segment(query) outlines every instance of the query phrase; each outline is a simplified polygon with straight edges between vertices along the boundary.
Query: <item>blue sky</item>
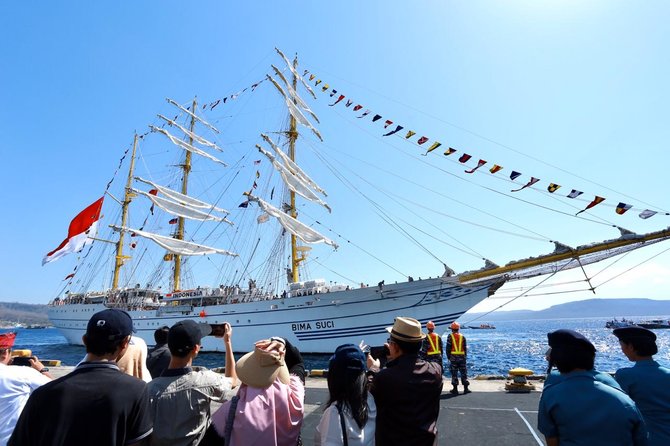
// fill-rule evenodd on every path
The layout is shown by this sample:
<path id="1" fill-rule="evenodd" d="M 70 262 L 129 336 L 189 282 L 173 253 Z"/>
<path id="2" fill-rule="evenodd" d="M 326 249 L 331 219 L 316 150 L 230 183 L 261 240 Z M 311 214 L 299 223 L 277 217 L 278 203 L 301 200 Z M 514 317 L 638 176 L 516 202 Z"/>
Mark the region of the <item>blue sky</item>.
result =
<path id="1" fill-rule="evenodd" d="M 417 156 L 420 150 L 397 138 L 391 142 L 341 109 L 328 108 L 325 94 L 313 104 L 321 119 L 327 148 L 360 146 L 360 155 L 377 168 L 389 167 L 449 195 L 572 246 L 619 236 L 616 230 L 602 223 L 613 223 L 641 233 L 669 227 L 669 216 L 659 215 L 643 221 L 636 216 L 643 207 L 667 212 L 668 119 L 670 65 L 666 55 L 670 39 L 667 21 L 670 4 L 662 1 L 635 2 L 607 1 L 405 2 L 381 1 L 321 3 L 288 1 L 228 6 L 228 2 L 203 1 L 188 5 L 178 1 L 86 4 L 70 2 L 4 5 L 0 44 L 3 67 L 0 71 L 0 116 L 5 131 L 0 146 L 5 164 L 1 199 L 5 205 L 2 301 L 44 303 L 55 297 L 76 259 L 69 257 L 43 267 L 40 259 L 64 238 L 71 217 L 99 197 L 135 130 L 142 132 L 164 109 L 167 95 L 184 103 L 196 95 L 206 102 L 235 92 L 259 79 L 275 63 L 274 46 L 300 58 L 301 66 L 319 75 L 333 86 L 371 109 L 478 158 L 482 158 L 542 179 L 538 191 L 551 181 L 608 199 L 581 219 L 542 210 L 496 194 L 481 192 L 481 185 L 508 193 L 510 185 L 481 175 L 473 186 L 456 162 Z M 641 297 L 670 300 L 670 246 L 660 244 L 632 254 L 597 276 L 596 284 L 608 280 L 594 297 Z M 347 237 L 368 242 L 368 247 L 414 277 L 441 274 L 440 263 L 395 245 L 396 234 L 336 198 L 341 187 L 332 182 L 335 219 L 349 219 Z M 499 233 L 463 227 L 453 218 L 442 220 L 430 215 L 450 236 L 499 264 L 552 250 L 548 244 L 516 237 L 506 241 Z M 479 212 L 417 188 L 410 219 L 421 213 L 421 204 L 489 226 Z M 401 279 L 354 256 L 333 264 L 356 272 L 346 275 L 366 283 Z M 584 292 L 519 298 L 504 309 L 538 308 L 594 295 Z M 457 251 L 439 247 L 440 258 L 458 271 L 480 268 L 482 259 L 465 258 Z M 410 193 L 413 187 L 396 178 L 384 178 L 377 185 Z M 427 174 L 404 161 L 410 152 L 414 164 L 427 161 L 440 169 Z M 615 216 L 612 205 L 625 200 L 637 206 L 624 216 Z M 546 205 L 574 215 L 573 203 L 555 200 Z M 580 272 L 558 276 L 556 283 L 580 279 Z M 526 191 L 523 199 L 540 202 L 540 192 Z M 488 310 L 505 302 L 495 298 L 480 307 Z M 327 171 L 315 171 L 313 175 L 328 184 Z M 503 295 L 516 296 L 515 284 Z M 594 276 L 604 267 L 587 269 Z"/>

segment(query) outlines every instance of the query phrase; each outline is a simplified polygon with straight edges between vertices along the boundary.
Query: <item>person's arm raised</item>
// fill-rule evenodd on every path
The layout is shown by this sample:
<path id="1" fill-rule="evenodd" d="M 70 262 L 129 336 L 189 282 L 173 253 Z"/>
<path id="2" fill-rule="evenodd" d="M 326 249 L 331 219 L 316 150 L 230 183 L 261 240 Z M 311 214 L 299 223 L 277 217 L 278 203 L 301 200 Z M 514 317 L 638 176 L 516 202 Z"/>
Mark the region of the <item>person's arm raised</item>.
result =
<path id="1" fill-rule="evenodd" d="M 232 327 L 229 323 L 225 323 L 225 332 L 223 338 L 225 346 L 225 376 L 231 378 L 232 378 L 232 386 L 235 387 L 240 383 L 236 373 L 236 368 L 235 359 L 233 354 L 232 339 Z"/>

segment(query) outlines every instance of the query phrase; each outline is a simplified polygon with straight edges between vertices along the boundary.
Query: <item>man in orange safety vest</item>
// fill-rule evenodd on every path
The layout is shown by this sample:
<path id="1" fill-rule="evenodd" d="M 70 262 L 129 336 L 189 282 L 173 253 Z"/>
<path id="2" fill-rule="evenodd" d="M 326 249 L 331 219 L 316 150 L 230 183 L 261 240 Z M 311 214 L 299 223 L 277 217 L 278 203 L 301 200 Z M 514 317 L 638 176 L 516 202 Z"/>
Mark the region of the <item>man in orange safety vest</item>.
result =
<path id="1" fill-rule="evenodd" d="M 461 383 L 464 388 L 464 393 L 470 393 L 469 386 L 469 382 L 467 378 L 467 366 L 466 368 L 467 353 L 466 338 L 459 332 L 460 324 L 454 321 L 450 326 L 452 333 L 447 337 L 446 348 L 447 355 L 450 365 L 450 370 L 452 377 L 452 390 L 449 392 L 457 396 L 458 392 L 458 374 L 460 371 Z"/>
<path id="2" fill-rule="evenodd" d="M 436 333 L 434 333 L 435 325 L 433 321 L 428 321 L 426 324 L 426 328 L 428 332 L 426 337 L 423 342 L 422 351 L 423 359 L 429 361 L 436 362 L 442 365 L 443 361 L 443 343 L 441 337 Z"/>

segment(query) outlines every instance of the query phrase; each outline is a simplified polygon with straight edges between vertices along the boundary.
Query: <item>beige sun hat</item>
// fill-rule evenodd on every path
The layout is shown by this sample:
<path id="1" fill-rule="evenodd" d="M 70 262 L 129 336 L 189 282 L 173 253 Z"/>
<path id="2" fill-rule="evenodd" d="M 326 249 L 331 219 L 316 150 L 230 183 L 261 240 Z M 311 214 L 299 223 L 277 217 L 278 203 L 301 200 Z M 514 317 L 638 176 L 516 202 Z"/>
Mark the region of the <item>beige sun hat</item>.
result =
<path id="1" fill-rule="evenodd" d="M 421 323 L 416 319 L 408 317 L 396 317 L 392 327 L 387 327 L 386 330 L 390 333 L 392 337 L 400 341 L 411 342 L 419 342 L 426 338 L 426 334 L 422 332 Z"/>
<path id="2" fill-rule="evenodd" d="M 275 351 L 269 352 L 256 347 L 252 352 L 248 353 L 238 360 L 236 364 L 236 372 L 239 379 L 245 384 L 254 388 L 266 388 L 272 385 L 277 378 L 284 384 L 288 384 L 290 379 L 288 369 L 284 361 L 284 357 Z"/>

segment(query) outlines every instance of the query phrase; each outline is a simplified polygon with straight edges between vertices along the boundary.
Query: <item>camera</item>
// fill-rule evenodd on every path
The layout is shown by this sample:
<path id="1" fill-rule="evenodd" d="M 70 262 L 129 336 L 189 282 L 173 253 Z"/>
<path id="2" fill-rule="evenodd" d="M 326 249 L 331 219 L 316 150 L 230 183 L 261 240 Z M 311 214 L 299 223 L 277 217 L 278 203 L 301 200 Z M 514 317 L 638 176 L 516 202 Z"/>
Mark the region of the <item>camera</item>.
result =
<path id="1" fill-rule="evenodd" d="M 24 357 L 16 356 L 18 357 L 13 357 L 12 360 L 11 365 L 20 366 L 26 366 L 31 367 L 30 359 L 35 359 L 33 356 L 29 357 Z"/>
<path id="2" fill-rule="evenodd" d="M 226 325 L 224 324 L 210 324 L 212 331 L 210 335 L 216 337 L 222 337 L 225 335 L 226 331 Z"/>

